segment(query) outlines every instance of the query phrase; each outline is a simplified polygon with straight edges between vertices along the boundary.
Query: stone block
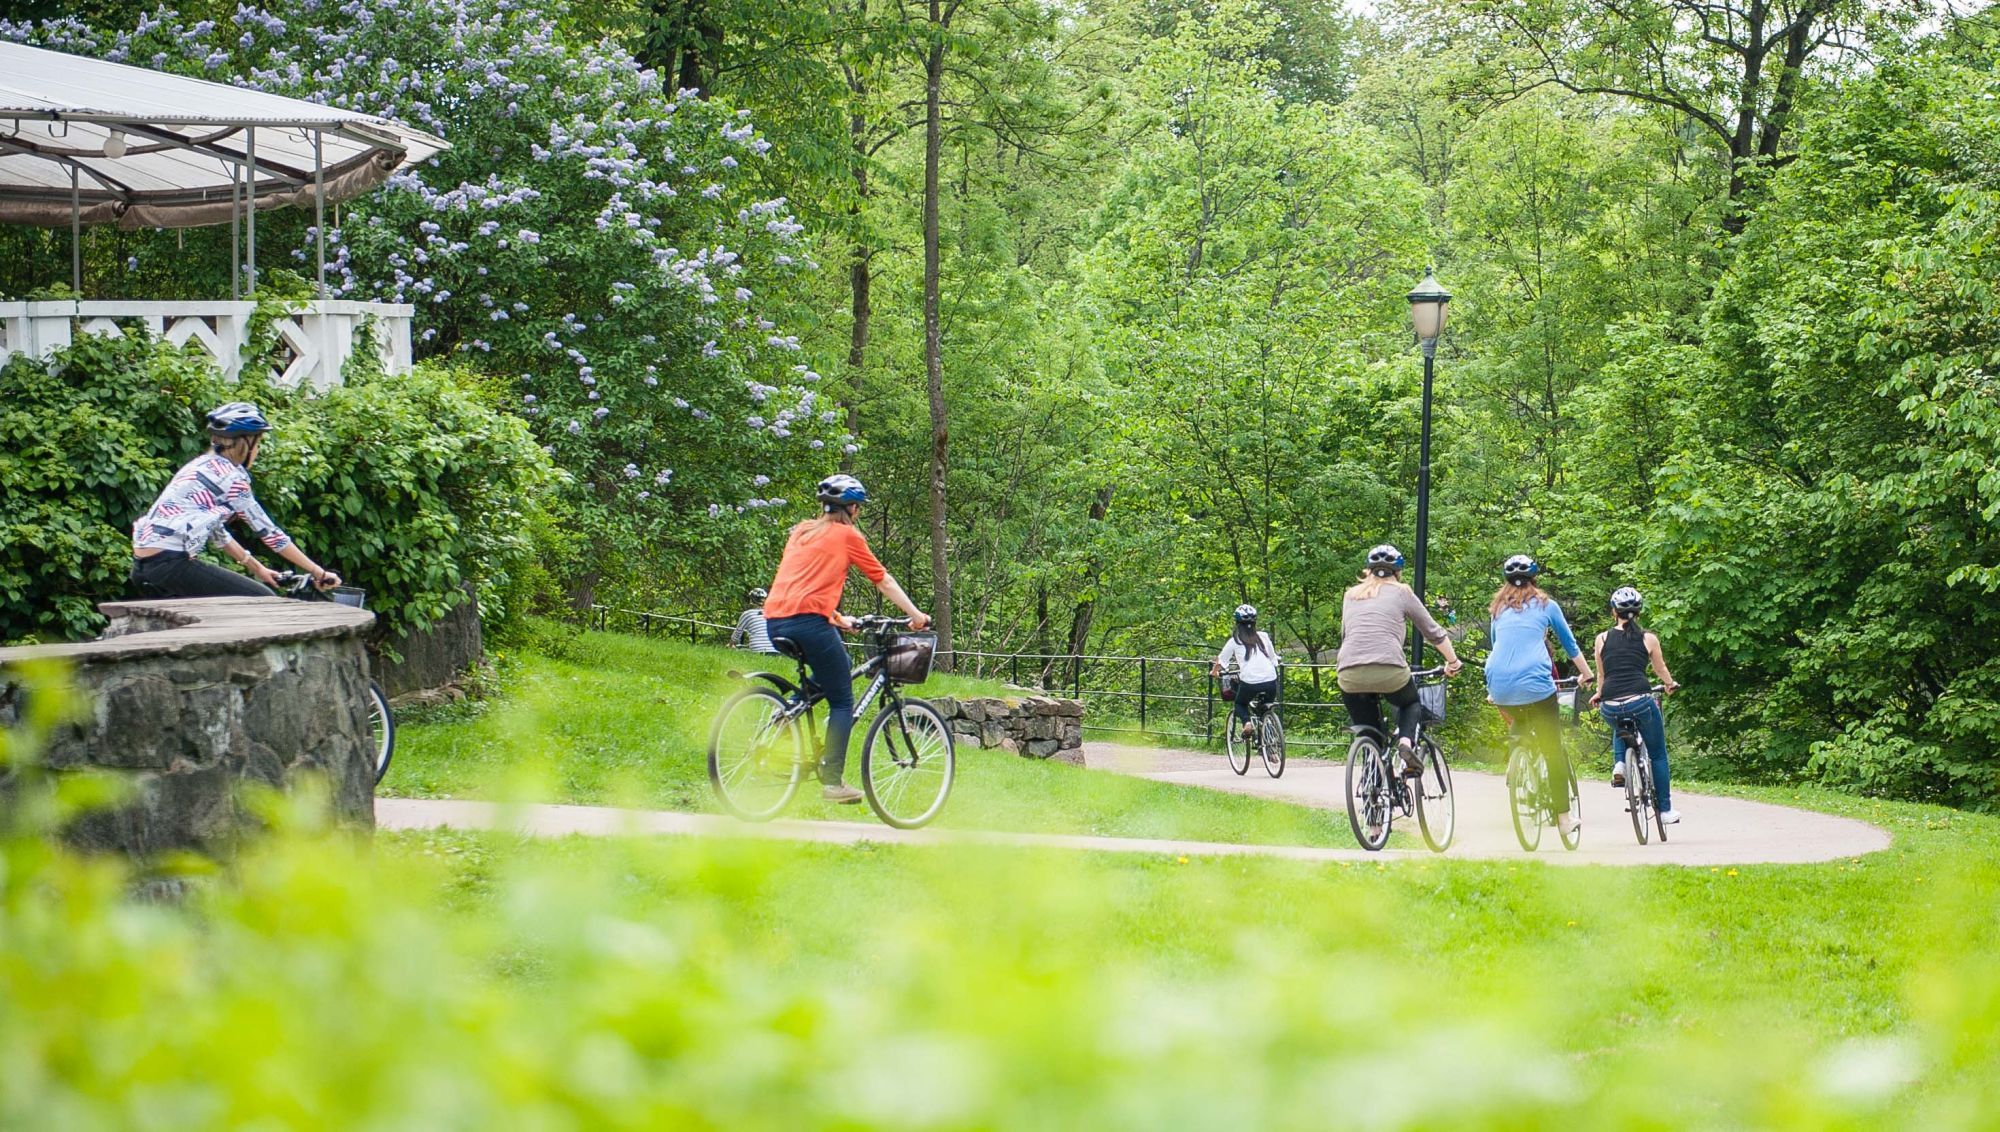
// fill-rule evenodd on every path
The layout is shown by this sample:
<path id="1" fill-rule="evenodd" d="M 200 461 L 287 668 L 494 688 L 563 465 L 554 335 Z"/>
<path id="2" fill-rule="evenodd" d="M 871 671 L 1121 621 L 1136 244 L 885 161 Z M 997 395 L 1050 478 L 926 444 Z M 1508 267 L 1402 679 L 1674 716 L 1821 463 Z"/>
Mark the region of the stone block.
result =
<path id="1" fill-rule="evenodd" d="M 1080 720 L 1065 720 L 1058 737 L 1065 747 L 1075 747 L 1080 745 L 1082 740 L 1082 729 Z"/>
<path id="2" fill-rule="evenodd" d="M 965 702 L 962 708 L 962 713 L 965 718 L 977 722 L 984 722 L 987 718 L 986 702 L 979 699 L 970 699 Z"/>
<path id="3" fill-rule="evenodd" d="M 980 734 L 980 725 L 970 720 L 961 718 L 954 718 L 949 720 L 947 726 L 954 735 L 976 737 Z"/>
<path id="4" fill-rule="evenodd" d="M 998 744 L 998 749 L 1008 753 L 1021 754 L 1021 747 L 1018 741 L 1012 737 L 1004 737 Z"/>
<path id="5" fill-rule="evenodd" d="M 1049 739 L 1037 739 L 1029 742 L 1025 749 L 1028 756 L 1036 758 L 1046 758 L 1054 754 L 1059 749 L 1056 741 Z"/>
<path id="6" fill-rule="evenodd" d="M 1040 696 L 1033 696 L 1024 701 L 1022 707 L 1029 714 L 1035 716 L 1053 716 L 1060 713 L 1060 704 L 1052 698 Z"/>
<path id="7" fill-rule="evenodd" d="M 1026 733 L 1029 738 L 1035 740 L 1048 740 L 1058 738 L 1062 726 L 1056 716 L 1034 716 L 1027 721 Z"/>
<path id="8" fill-rule="evenodd" d="M 1069 718 L 1081 718 L 1084 713 L 1084 705 L 1080 700 L 1070 699 L 1063 699 L 1058 701 L 1058 714 Z"/>
<path id="9" fill-rule="evenodd" d="M 1081 747 L 1061 749 L 1049 756 L 1049 761 L 1062 763 L 1073 766 L 1082 767 L 1086 765 L 1085 759 Z"/>
<path id="10" fill-rule="evenodd" d="M 948 721 L 964 714 L 963 707 L 955 697 L 942 697 L 928 698 L 928 702 L 936 709 L 941 717 Z"/>
<path id="11" fill-rule="evenodd" d="M 979 745 L 983 748 L 991 748 L 998 747 L 1006 737 L 1005 731 L 998 723 L 987 722 L 980 725 L 979 732 Z"/>

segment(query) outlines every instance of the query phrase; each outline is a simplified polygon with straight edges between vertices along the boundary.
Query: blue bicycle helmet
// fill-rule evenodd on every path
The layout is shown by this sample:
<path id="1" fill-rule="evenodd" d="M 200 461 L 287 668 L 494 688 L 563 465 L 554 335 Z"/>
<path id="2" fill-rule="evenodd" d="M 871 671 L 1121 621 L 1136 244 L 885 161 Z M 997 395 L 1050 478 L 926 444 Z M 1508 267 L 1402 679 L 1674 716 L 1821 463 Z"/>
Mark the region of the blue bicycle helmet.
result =
<path id="1" fill-rule="evenodd" d="M 1257 609 L 1252 605 L 1246 603 L 1238 606 L 1234 612 L 1234 619 L 1236 623 L 1246 625 L 1254 625 L 1258 615 Z"/>
<path id="2" fill-rule="evenodd" d="M 818 484 L 816 493 L 818 501 L 829 507 L 859 504 L 867 501 L 868 496 L 864 486 L 857 478 L 846 474 L 835 474 L 824 479 Z"/>
<path id="3" fill-rule="evenodd" d="M 253 435 L 271 431 L 273 427 L 266 419 L 256 405 L 248 402 L 237 401 L 223 404 L 210 412 L 205 419 L 209 433 L 221 436 L 234 436 Z"/>
<path id="4" fill-rule="evenodd" d="M 1519 586 L 1528 585 L 1542 570 L 1541 565 L 1531 556 L 1524 554 L 1517 554 L 1507 558 L 1502 567 L 1503 577 L 1508 584 Z"/>

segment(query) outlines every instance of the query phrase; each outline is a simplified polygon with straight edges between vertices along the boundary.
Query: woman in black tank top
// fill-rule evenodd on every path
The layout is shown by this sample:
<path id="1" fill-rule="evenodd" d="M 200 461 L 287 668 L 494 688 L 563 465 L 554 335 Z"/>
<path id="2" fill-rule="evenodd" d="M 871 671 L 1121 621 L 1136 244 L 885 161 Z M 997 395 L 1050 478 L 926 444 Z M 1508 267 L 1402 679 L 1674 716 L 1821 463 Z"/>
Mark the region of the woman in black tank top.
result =
<path id="1" fill-rule="evenodd" d="M 1649 694 L 1655 674 L 1669 695 L 1678 688 L 1664 660 L 1658 637 L 1641 626 L 1638 620 L 1644 601 L 1636 589 L 1622 586 L 1611 598 L 1618 624 L 1597 636 L 1595 649 L 1600 685 L 1592 699 L 1614 734 L 1613 786 L 1624 786 L 1625 743 L 1618 735 L 1618 722 L 1631 718 L 1638 726 L 1651 766 L 1661 820 L 1668 824 L 1679 822 L 1681 816 L 1672 808 L 1664 720 L 1659 703 Z"/>

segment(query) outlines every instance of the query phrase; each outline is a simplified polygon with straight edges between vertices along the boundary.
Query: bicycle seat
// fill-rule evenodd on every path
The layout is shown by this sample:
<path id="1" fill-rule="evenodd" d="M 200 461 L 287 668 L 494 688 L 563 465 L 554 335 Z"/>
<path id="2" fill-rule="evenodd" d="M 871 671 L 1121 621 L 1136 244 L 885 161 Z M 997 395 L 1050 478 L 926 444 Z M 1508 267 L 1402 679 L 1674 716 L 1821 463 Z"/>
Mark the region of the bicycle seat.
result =
<path id="1" fill-rule="evenodd" d="M 801 661 L 805 659 L 802 651 L 796 642 L 790 638 L 782 637 L 775 637 L 771 639 L 771 644 L 775 651 L 784 656 Z"/>
<path id="2" fill-rule="evenodd" d="M 1616 729 L 1619 734 L 1636 734 L 1639 730 L 1638 720 L 1630 717 L 1620 717 L 1616 722 Z"/>

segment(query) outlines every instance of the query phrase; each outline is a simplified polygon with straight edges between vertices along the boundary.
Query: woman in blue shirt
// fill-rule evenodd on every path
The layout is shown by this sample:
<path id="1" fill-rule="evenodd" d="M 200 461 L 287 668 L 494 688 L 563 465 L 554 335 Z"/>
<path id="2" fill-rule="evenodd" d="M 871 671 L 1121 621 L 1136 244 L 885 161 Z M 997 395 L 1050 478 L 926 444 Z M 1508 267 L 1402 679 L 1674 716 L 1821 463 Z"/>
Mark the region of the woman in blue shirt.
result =
<path id="1" fill-rule="evenodd" d="M 1561 740 L 1556 692 L 1546 637 L 1552 630 L 1566 654 L 1578 665 L 1580 682 L 1587 685 L 1596 678 L 1573 635 L 1559 606 L 1534 583 L 1541 566 L 1528 555 L 1513 555 L 1503 565 L 1503 583 L 1490 604 L 1492 649 L 1484 669 L 1489 698 L 1519 728 L 1532 748 L 1545 758 L 1550 807 L 1564 836 L 1572 835 L 1581 822 L 1568 811 L 1568 762 Z"/>

